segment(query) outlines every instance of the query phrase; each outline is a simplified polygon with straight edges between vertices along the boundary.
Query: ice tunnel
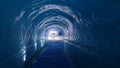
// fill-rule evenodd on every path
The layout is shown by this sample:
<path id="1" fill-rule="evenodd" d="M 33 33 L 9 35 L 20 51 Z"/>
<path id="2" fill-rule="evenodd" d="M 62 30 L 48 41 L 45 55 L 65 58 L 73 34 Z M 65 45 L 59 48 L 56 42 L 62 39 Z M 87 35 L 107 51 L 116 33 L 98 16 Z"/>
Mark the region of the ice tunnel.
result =
<path id="1" fill-rule="evenodd" d="M 118 7 L 113 8 L 113 5 L 119 6 L 117 5 L 119 4 L 111 1 L 110 0 L 108 4 L 108 1 L 98 0 L 88 1 L 90 0 L 74 0 L 76 1 L 68 0 L 41 0 L 39 1 L 35 0 L 35 1 L 26 6 L 26 3 L 22 3 L 20 2 L 18 7 L 15 7 L 14 12 L 13 10 L 13 6 L 12 8 L 10 16 L 15 13 L 15 14 L 19 13 L 15 17 L 14 23 L 10 26 L 8 24 L 7 26 L 14 28 L 6 33 L 12 33 L 12 36 L 11 36 L 7 34 L 7 38 L 8 36 L 12 38 L 12 40 L 6 39 L 9 43 L 5 43 L 6 45 L 10 43 L 11 43 L 9 47 L 2 46 L 7 49 L 4 51 L 6 52 L 5 56 L 10 52 L 10 56 L 5 59 L 6 62 L 8 58 L 10 60 L 9 65 L 8 67 L 4 62 L 4 68 L 7 68 L 12 65 L 13 67 L 11 68 L 112 68 L 110 67 L 116 68 L 120 68 L 119 60 L 120 54 L 120 50 L 119 43 L 120 45 L 120 40 L 119 19 L 119 14 L 117 14 Z M 5 40 L 6 34 L 5 37 L 0 37 Z M 18 8 L 23 10 L 16 10 Z M 116 11 L 114 10 L 113 12 L 113 9 L 117 9 Z M 6 20 L 6 16 L 2 16 L 5 17 L 5 21 Z M 10 49 L 11 49 L 11 51 L 6 51 Z M 1 28 L 3 29 L 3 25 Z M 16 2 L 15 5 L 17 5 Z M 1 44 L 5 42 L 0 43 Z M 11 8 L 7 9 L 8 10 Z M 11 22 L 11 17 L 10 20 Z M 6 27 L 6 22 L 5 25 Z"/>
<path id="2" fill-rule="evenodd" d="M 74 41 L 73 42 L 79 39 L 79 26 L 77 25 L 81 24 L 81 22 L 79 18 L 80 16 L 81 15 L 76 12 L 75 12 L 70 8 L 65 5 L 50 4 L 36 3 L 31 6 L 26 8 L 21 11 L 20 15 L 16 17 L 15 21 L 17 25 L 19 35 L 18 39 L 20 42 L 21 49 L 19 54 L 22 58 L 20 59 L 22 59 L 24 63 L 23 64 L 25 68 L 33 67 L 34 68 L 40 67 L 44 68 L 48 68 L 50 67 L 45 67 L 47 63 L 48 65 L 49 66 L 54 66 L 51 68 L 57 68 L 53 65 L 56 64 L 57 67 L 59 64 L 60 68 L 62 67 L 60 66 L 67 66 L 63 68 L 69 68 L 73 67 L 70 65 L 73 65 L 71 60 L 68 59 L 65 50 L 65 46 L 67 46 L 70 41 Z M 47 57 L 48 61 L 44 60 L 42 60 L 39 58 L 46 59 L 41 57 L 43 57 L 47 56 L 45 55 L 54 57 L 54 58 L 52 58 Z M 51 64 L 49 63 L 52 62 L 54 61 L 55 63 Z M 53 61 L 50 61 L 51 58 Z M 73 46 L 77 47 L 76 45 Z M 57 57 L 55 57 L 56 55 Z M 58 60 L 56 59 L 60 59 Z"/>

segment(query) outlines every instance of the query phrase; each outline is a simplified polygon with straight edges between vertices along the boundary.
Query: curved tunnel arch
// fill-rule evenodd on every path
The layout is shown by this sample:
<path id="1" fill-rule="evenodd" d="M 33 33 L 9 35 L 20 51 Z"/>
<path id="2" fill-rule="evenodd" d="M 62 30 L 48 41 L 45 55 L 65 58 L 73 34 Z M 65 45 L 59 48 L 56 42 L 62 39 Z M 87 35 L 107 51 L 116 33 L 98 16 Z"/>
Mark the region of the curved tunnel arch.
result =
<path id="1" fill-rule="evenodd" d="M 73 41 L 79 38 L 78 35 L 79 33 L 77 24 L 81 24 L 80 23 L 78 16 L 80 15 L 75 14 L 69 7 L 61 5 L 51 4 L 47 4 L 45 5 L 35 5 L 26 9 L 22 10 L 20 16 L 16 17 L 16 22 L 19 22 L 20 26 L 21 37 L 20 38 L 19 37 L 20 41 L 25 42 L 24 45 L 23 44 L 19 44 L 21 45 L 27 48 L 29 47 L 29 48 L 33 49 L 30 56 L 29 56 L 28 54 L 27 56 L 27 53 L 29 49 L 25 49 L 23 50 L 27 52 L 25 53 L 22 52 L 21 55 L 24 56 L 23 59 L 24 62 L 28 61 L 31 62 L 33 62 L 35 60 L 34 53 L 40 51 L 39 49 L 41 49 L 44 45 L 45 41 L 40 39 L 42 38 L 42 34 L 44 34 L 44 31 L 47 27 L 54 26 L 61 28 L 64 32 L 64 33 L 67 38 L 65 38 L 65 39 Z M 32 60 L 29 61 L 29 59 L 31 57 L 32 57 Z M 32 41 L 32 44 L 28 46 L 29 42 L 30 44 Z M 56 10 L 54 11 L 51 13 L 52 10 Z M 37 6 L 37 8 L 35 7 Z M 69 33 L 66 33 L 67 32 Z M 33 55 L 33 58 L 32 56 Z"/>

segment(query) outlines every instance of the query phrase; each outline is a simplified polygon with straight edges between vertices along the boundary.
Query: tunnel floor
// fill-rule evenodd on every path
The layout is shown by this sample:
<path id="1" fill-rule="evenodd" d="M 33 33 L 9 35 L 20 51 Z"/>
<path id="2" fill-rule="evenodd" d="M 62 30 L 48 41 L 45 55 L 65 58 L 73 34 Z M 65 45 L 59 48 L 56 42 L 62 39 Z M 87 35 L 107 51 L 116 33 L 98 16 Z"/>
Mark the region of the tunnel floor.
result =
<path id="1" fill-rule="evenodd" d="M 73 68 L 73 66 L 66 56 L 64 52 L 64 41 L 47 41 L 45 45 L 46 47 L 39 57 L 36 61 L 32 66 L 32 68 Z"/>

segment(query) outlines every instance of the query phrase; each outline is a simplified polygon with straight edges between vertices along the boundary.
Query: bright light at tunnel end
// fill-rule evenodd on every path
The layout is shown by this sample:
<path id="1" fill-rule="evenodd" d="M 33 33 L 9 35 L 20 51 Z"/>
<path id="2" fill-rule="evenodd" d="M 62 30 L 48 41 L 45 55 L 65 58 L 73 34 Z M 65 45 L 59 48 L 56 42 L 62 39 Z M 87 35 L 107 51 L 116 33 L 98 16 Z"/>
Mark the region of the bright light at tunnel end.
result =
<path id="1" fill-rule="evenodd" d="M 51 30 L 49 31 L 48 31 L 47 35 L 44 37 L 43 38 L 44 40 L 49 41 L 61 41 L 66 39 L 68 38 L 62 35 L 60 36 L 58 31 L 56 30 Z"/>
<path id="2" fill-rule="evenodd" d="M 62 36 L 57 36 L 53 37 L 50 36 L 42 38 L 47 41 L 61 41 L 69 38 Z"/>
<path id="3" fill-rule="evenodd" d="M 63 40 L 64 40 L 64 37 L 60 36 L 53 37 L 49 36 L 49 38 L 48 36 L 46 40 L 56 41 Z"/>

